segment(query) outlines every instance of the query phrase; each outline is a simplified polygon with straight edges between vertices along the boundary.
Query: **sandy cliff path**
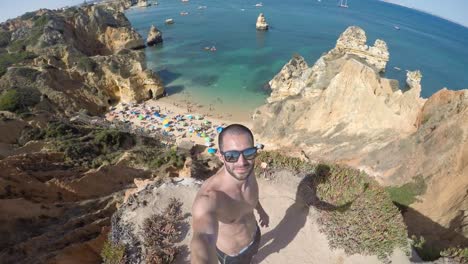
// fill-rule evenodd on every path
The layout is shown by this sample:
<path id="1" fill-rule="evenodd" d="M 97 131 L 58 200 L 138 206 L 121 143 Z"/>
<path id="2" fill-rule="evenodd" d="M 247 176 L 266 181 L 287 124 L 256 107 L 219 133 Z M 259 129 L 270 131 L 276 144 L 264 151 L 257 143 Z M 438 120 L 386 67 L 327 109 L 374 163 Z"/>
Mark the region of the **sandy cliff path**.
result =
<path id="1" fill-rule="evenodd" d="M 331 250 L 325 235 L 319 232 L 319 227 L 315 220 L 318 215 L 317 211 L 312 207 L 305 206 L 304 200 L 301 196 L 304 188 L 301 187 L 301 179 L 287 172 L 280 172 L 271 180 L 259 178 L 260 198 L 264 208 L 270 216 L 270 227 L 261 229 L 262 234 L 261 247 L 255 258 L 254 263 L 280 264 L 289 263 L 381 263 L 376 256 L 346 255 L 343 250 Z M 158 198 L 159 201 L 165 200 L 171 197 L 178 196 L 184 204 L 183 210 L 190 210 L 191 204 L 196 193 L 196 189 L 187 190 L 187 186 L 180 189 L 173 185 L 174 189 L 158 193 L 163 196 Z M 395 251 L 392 257 L 392 263 L 411 263 L 402 251 Z M 176 263 L 189 263 L 189 253 L 185 252 L 177 259 Z M 192 234 L 189 229 L 180 245 L 188 245 Z M 173 195 L 179 190 L 181 194 Z M 305 194 L 309 194 L 309 190 L 305 190 Z M 190 216 L 187 221 L 191 221 Z"/>

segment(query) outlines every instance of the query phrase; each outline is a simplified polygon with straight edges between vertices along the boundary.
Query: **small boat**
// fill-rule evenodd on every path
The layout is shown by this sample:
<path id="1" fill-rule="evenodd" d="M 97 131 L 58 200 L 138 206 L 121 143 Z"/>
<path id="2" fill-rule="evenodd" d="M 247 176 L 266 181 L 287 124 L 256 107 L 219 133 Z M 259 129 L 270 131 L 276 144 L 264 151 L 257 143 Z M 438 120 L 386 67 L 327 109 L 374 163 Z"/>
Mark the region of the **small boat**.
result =
<path id="1" fill-rule="evenodd" d="M 208 7 L 206 6 L 198 6 L 198 9 L 206 9 Z"/>
<path id="2" fill-rule="evenodd" d="M 392 68 L 399 71 L 401 71 L 401 68 L 395 66 L 395 67 Z"/>
<path id="3" fill-rule="evenodd" d="M 340 0 L 340 2 L 339 6 L 343 8 L 348 8 L 347 1 L 348 0 Z"/>
<path id="4" fill-rule="evenodd" d="M 166 24 L 173 24 L 174 22 L 175 21 L 171 18 L 167 19 L 165 21 Z"/>
<path id="5" fill-rule="evenodd" d="M 261 2 L 256 4 L 255 3 L 255 7 L 262 7 L 263 5 Z"/>
<path id="6" fill-rule="evenodd" d="M 210 49 L 210 51 L 214 52 L 215 50 L 216 52 L 216 47 L 214 46 L 213 45 Z"/>
<path id="7" fill-rule="evenodd" d="M 183 2 L 189 2 L 189 0 L 180 0 Z"/>
<path id="8" fill-rule="evenodd" d="M 179 13 L 181 14 L 179 15 L 184 16 L 189 14 L 189 13 L 184 11 Z"/>
<path id="9" fill-rule="evenodd" d="M 399 27 L 395 25 L 394 24 L 394 29 L 399 30 L 400 30 L 400 27 Z"/>

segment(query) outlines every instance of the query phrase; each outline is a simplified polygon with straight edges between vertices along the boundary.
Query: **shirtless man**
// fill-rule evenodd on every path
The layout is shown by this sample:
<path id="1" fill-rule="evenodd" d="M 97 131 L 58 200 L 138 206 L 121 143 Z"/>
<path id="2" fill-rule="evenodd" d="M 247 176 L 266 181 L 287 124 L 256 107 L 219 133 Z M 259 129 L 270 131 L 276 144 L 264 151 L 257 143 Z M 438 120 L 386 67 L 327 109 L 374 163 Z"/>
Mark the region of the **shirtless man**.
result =
<path id="1" fill-rule="evenodd" d="M 257 151 L 254 145 L 253 135 L 249 129 L 242 125 L 234 124 L 225 128 L 218 136 L 219 148 L 218 156 L 225 165 L 216 174 L 204 182 L 195 199 L 192 209 L 192 221 L 193 237 L 191 243 L 191 264 L 216 264 L 218 260 L 222 264 L 251 264 L 252 257 L 257 253 L 260 241 L 260 231 L 253 212 L 255 208 L 259 216 L 259 222 L 262 227 L 267 227 L 269 223 L 269 217 L 261 206 L 259 199 L 258 185 L 254 173 L 254 161 Z"/>

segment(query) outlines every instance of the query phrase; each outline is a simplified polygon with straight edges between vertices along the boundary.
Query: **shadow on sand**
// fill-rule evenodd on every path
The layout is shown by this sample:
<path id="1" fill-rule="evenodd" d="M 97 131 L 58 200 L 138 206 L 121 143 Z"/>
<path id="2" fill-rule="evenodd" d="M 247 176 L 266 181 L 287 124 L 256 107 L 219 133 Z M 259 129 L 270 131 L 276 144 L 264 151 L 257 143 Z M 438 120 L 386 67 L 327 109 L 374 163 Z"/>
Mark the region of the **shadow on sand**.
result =
<path id="1" fill-rule="evenodd" d="M 316 194 L 316 190 L 318 185 L 326 180 L 330 173 L 330 168 L 325 165 L 319 165 L 314 173 L 307 175 L 302 179 L 297 188 L 295 201 L 286 211 L 285 215 L 276 227 L 262 236 L 261 243 L 259 251 L 255 257 L 255 263 L 261 263 L 270 254 L 279 252 L 290 244 L 305 225 L 310 208 L 310 206 L 313 206 L 320 210 L 335 210 L 344 211 L 349 208 L 353 201 L 347 203 L 343 205 L 337 206 L 328 203 L 319 199 Z"/>

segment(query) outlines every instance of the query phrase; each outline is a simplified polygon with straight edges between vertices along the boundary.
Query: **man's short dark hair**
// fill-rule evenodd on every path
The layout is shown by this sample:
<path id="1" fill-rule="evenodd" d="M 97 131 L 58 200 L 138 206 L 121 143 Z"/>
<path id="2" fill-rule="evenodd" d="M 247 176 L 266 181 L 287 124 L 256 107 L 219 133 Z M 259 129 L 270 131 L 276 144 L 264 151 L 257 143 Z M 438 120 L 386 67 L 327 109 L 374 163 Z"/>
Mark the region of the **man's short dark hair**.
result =
<path id="1" fill-rule="evenodd" d="M 240 135 L 245 134 L 249 136 L 251 140 L 252 144 L 254 144 L 254 138 L 252 133 L 250 129 L 240 124 L 231 124 L 223 129 L 221 133 L 218 135 L 218 139 L 219 149 L 222 150 L 223 148 L 223 144 L 224 136 L 227 134 Z"/>

